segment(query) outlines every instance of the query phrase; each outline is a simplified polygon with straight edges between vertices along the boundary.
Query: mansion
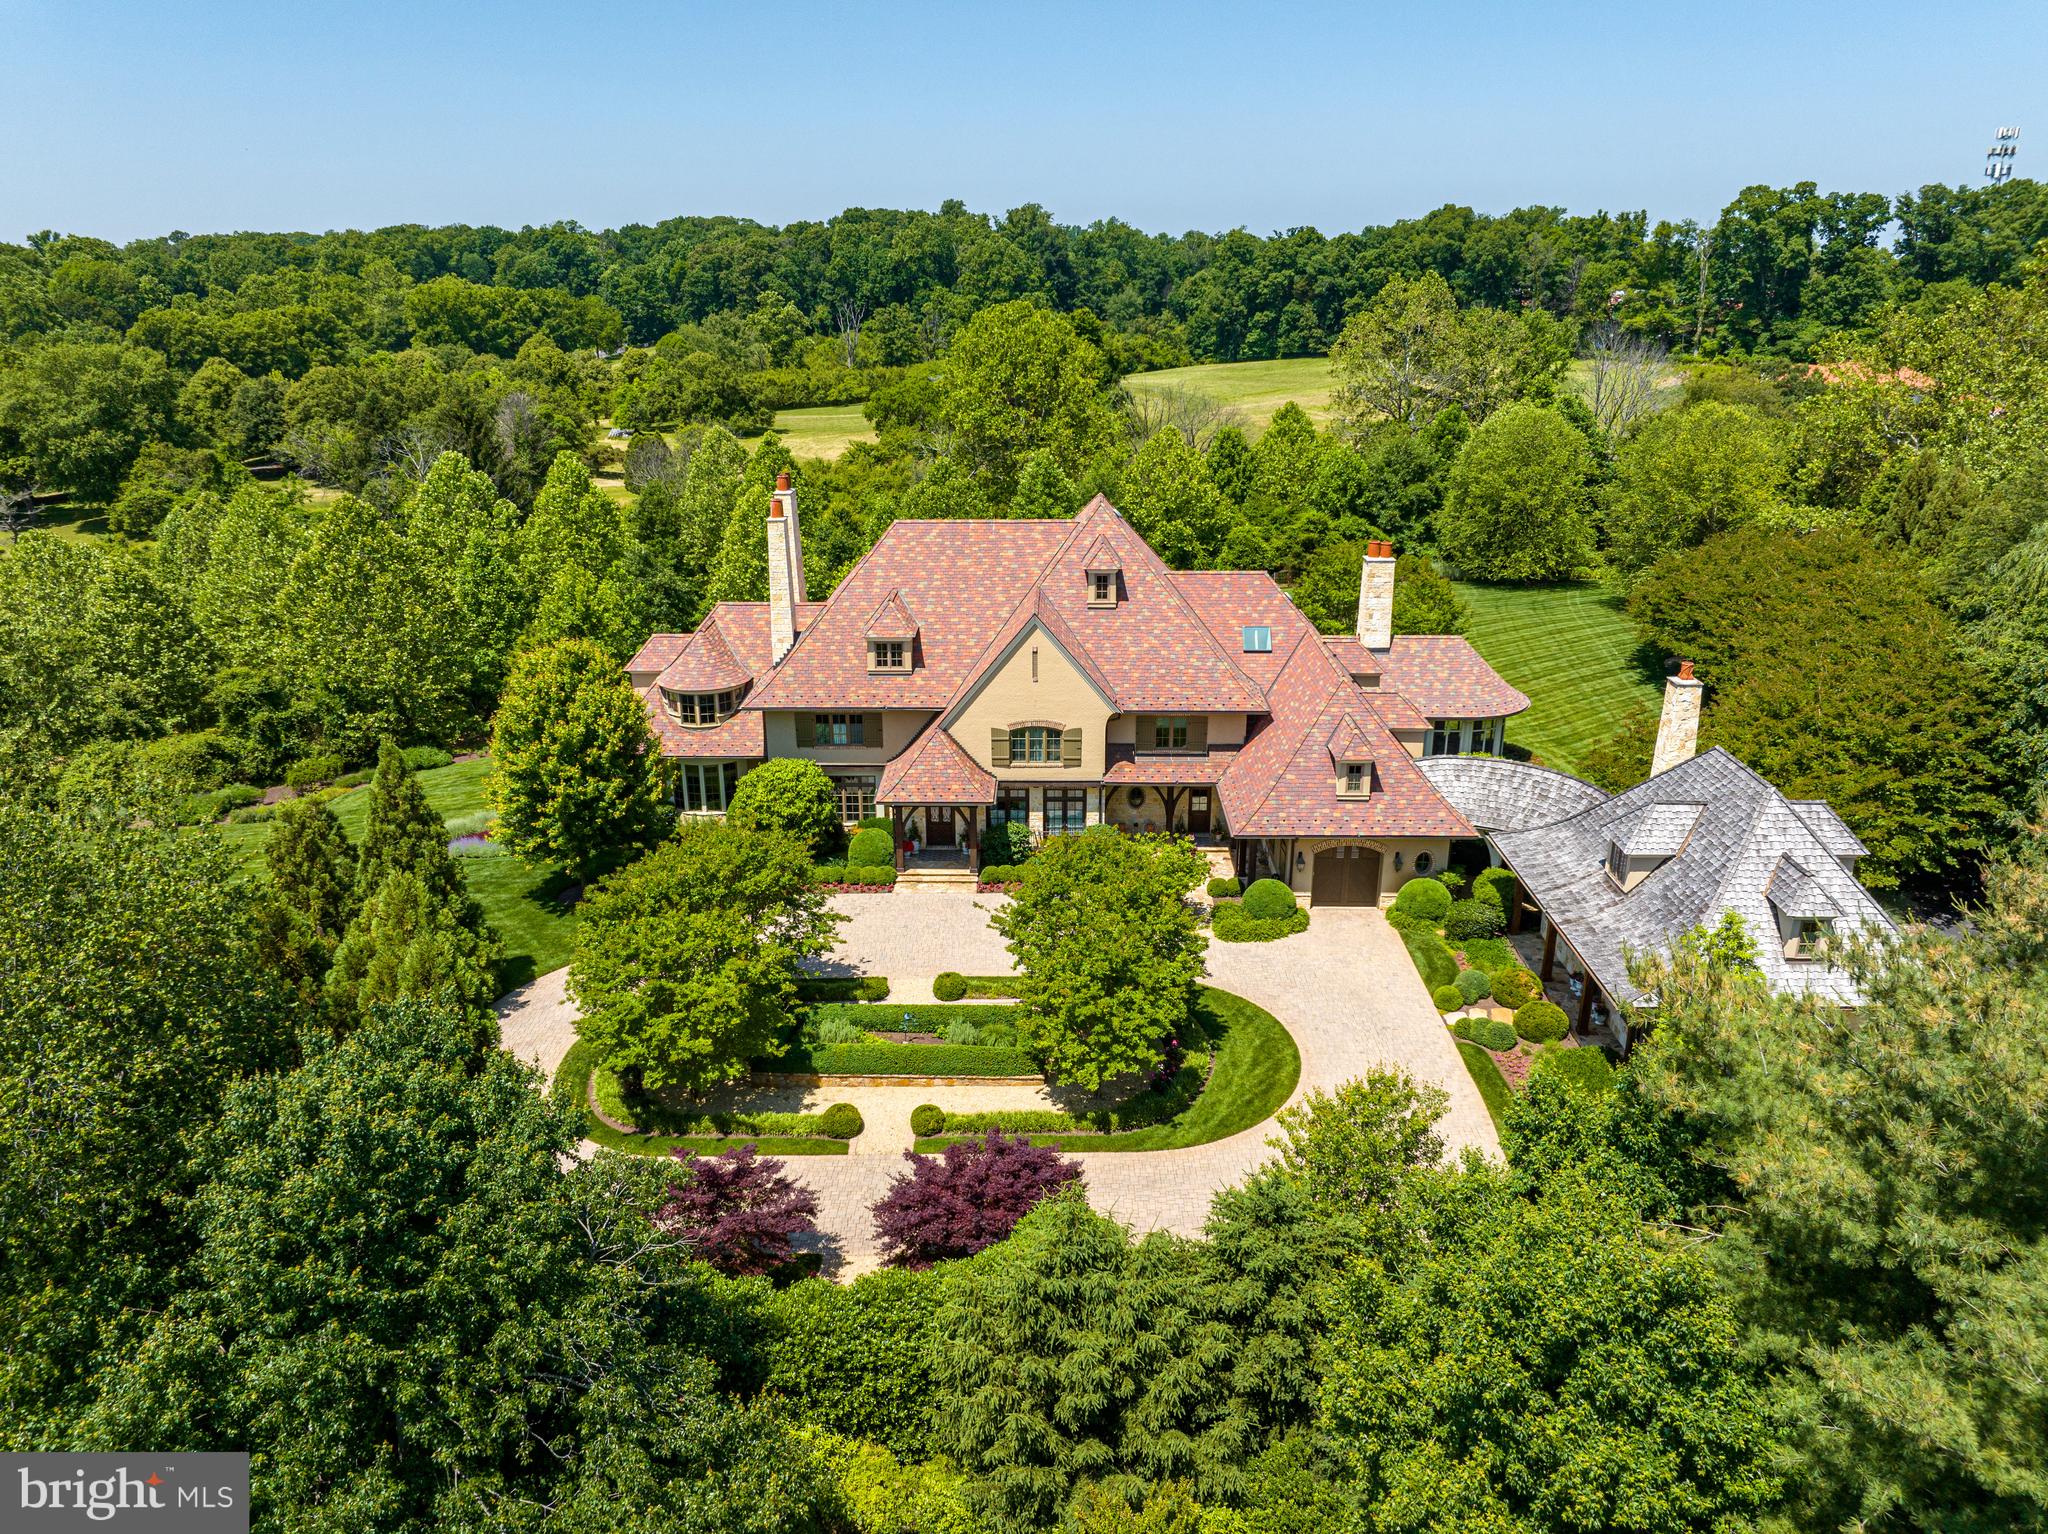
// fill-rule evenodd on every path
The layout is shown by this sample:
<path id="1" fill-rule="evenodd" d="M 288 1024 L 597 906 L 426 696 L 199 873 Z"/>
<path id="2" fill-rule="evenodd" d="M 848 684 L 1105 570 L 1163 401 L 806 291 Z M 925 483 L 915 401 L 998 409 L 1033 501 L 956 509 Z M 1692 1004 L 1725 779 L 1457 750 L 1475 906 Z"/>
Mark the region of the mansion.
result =
<path id="1" fill-rule="evenodd" d="M 797 499 L 784 476 L 765 516 L 770 600 L 716 605 L 694 634 L 653 634 L 629 663 L 686 812 L 719 812 L 747 768 L 774 756 L 811 758 L 831 777 L 846 822 L 881 813 L 896 822 L 898 857 L 977 868 L 983 829 L 1022 820 L 1039 837 L 1106 823 L 1137 831 L 1182 831 L 1228 857 L 1240 877 L 1277 876 L 1315 904 L 1386 904 L 1406 879 L 1447 865 L 1453 842 L 1480 834 L 1421 769 L 1425 758 L 1502 749 L 1506 718 L 1529 706 L 1460 636 L 1393 636 L 1394 552 L 1371 543 L 1363 560 L 1357 633 L 1322 636 L 1265 571 L 1172 571 L 1102 496 L 1068 520 L 896 521 L 823 603 L 807 600 Z"/>

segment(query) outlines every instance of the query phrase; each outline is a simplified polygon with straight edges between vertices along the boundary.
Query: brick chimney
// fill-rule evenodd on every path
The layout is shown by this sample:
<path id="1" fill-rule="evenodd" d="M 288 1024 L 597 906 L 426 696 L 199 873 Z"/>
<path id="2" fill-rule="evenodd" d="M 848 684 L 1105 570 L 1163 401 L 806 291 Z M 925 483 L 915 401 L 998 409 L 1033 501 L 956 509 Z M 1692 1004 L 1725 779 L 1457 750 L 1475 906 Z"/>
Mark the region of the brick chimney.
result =
<path id="1" fill-rule="evenodd" d="M 1391 542 L 1369 541 L 1362 565 L 1356 629 L 1358 637 L 1369 650 L 1386 650 L 1391 643 L 1395 581 L 1395 555 Z"/>
<path id="2" fill-rule="evenodd" d="M 768 511 L 766 527 L 772 663 L 779 664 L 796 642 L 798 605 L 807 601 L 800 528 L 795 495 L 788 474 L 779 474 Z"/>
<path id="3" fill-rule="evenodd" d="M 1696 750 L 1701 709 L 1702 683 L 1693 676 L 1693 663 L 1682 660 L 1676 674 L 1668 678 L 1656 738 L 1651 774 L 1655 776 L 1692 758 Z"/>

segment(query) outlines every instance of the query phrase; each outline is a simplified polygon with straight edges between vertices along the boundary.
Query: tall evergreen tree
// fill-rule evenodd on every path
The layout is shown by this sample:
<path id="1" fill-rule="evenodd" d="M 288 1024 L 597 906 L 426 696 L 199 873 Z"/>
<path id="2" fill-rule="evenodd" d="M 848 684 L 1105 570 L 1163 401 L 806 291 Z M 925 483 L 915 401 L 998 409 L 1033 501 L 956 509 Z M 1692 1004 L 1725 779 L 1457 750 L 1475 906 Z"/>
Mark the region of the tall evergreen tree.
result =
<path id="1" fill-rule="evenodd" d="M 337 947 L 325 983 L 325 995 L 336 1025 L 345 1029 L 354 1025 L 373 1006 L 398 1001 L 421 1001 L 458 1012 L 478 1025 L 488 1020 L 495 989 L 493 966 L 498 946 L 461 923 L 446 905 L 433 902 L 417 874 L 399 867 L 369 897 Z"/>
<path id="2" fill-rule="evenodd" d="M 357 861 L 356 892 L 359 900 L 368 901 L 396 870 L 414 874 L 431 902 L 449 908 L 458 921 L 480 935 L 485 930 L 481 910 L 468 891 L 454 858 L 449 854 L 446 822 L 430 807 L 416 777 L 396 743 L 387 737 L 380 746 L 377 768 L 372 778 L 366 826 Z"/>

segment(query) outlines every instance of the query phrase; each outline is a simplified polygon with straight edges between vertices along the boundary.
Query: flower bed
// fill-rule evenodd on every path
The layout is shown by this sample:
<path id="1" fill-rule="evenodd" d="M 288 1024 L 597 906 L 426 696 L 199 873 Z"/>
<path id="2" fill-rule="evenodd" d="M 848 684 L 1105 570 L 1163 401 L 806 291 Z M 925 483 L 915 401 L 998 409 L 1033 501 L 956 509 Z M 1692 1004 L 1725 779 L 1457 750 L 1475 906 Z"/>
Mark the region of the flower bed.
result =
<path id="1" fill-rule="evenodd" d="M 1023 1050 L 991 1046 L 938 1044 L 898 1044 L 876 1041 L 862 1043 L 808 1046 L 796 1043 L 783 1056 L 753 1062 L 759 1074 L 991 1077 L 1031 1079 L 1040 1075 L 1039 1063 Z"/>
<path id="2" fill-rule="evenodd" d="M 742 1145 L 753 1145 L 761 1155 L 846 1155 L 849 1149 L 846 1140 L 819 1135 L 781 1136 L 764 1133 L 725 1135 L 668 1135 L 625 1130 L 606 1122 L 595 1110 L 591 1100 L 593 1075 L 597 1060 L 594 1048 L 580 1041 L 567 1051 L 550 1088 L 550 1099 L 582 1118 L 584 1136 L 598 1145 L 636 1155 L 667 1156 L 680 1149 L 707 1155 Z"/>

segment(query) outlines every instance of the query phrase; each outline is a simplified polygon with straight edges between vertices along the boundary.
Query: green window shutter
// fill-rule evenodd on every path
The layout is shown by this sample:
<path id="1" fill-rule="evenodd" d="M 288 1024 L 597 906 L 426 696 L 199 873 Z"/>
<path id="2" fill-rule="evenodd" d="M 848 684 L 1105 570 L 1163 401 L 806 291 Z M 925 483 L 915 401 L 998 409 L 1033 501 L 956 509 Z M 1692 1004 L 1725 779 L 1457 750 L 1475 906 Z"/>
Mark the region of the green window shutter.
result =
<path id="1" fill-rule="evenodd" d="M 868 747 L 879 747 L 884 743 L 883 714 L 876 712 L 863 714 L 863 743 Z"/>
<path id="2" fill-rule="evenodd" d="M 1189 718 L 1188 747 L 1191 751 L 1199 752 L 1207 750 L 1207 741 L 1208 719 L 1206 715 L 1194 715 Z"/>
<path id="3" fill-rule="evenodd" d="M 1082 730 L 1078 727 L 1066 728 L 1062 733 L 1061 754 L 1061 766 L 1069 768 L 1080 767 L 1082 759 Z"/>
<path id="4" fill-rule="evenodd" d="M 798 713 L 795 717 L 796 745 L 801 748 L 814 747 L 816 742 L 815 715 L 808 713 Z"/>
<path id="5" fill-rule="evenodd" d="M 1001 727 L 993 727 L 992 732 L 991 757 L 992 764 L 998 766 L 1007 766 L 1011 764 L 1010 731 Z"/>

